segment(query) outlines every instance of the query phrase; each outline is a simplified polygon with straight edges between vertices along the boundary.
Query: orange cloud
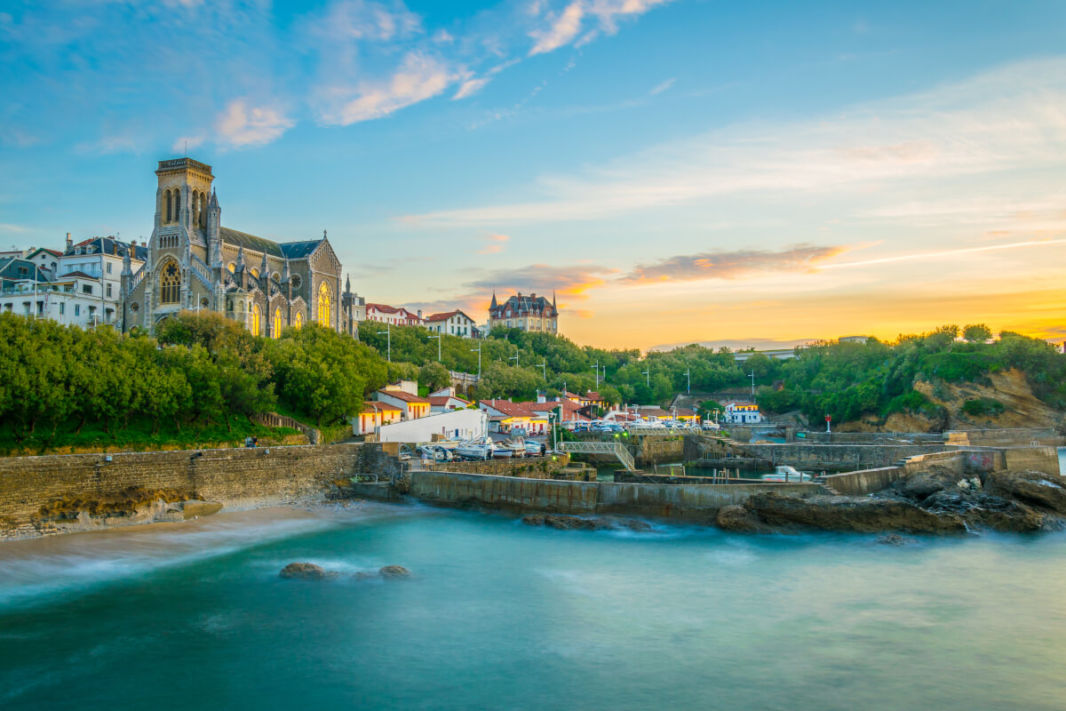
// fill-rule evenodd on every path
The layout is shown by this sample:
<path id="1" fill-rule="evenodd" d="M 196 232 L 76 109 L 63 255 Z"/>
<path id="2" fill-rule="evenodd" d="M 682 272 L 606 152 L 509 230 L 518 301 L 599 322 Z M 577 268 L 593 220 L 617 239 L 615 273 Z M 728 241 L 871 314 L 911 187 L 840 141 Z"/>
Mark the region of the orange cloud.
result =
<path id="1" fill-rule="evenodd" d="M 478 254 L 496 254 L 501 252 L 506 244 L 510 239 L 509 235 L 501 234 L 492 234 L 487 237 L 487 243 L 482 249 L 478 251 Z"/>
<path id="2" fill-rule="evenodd" d="M 757 271 L 814 271 L 818 264 L 847 251 L 848 247 L 830 246 L 798 245 L 781 251 L 751 250 L 723 251 L 674 256 L 651 264 L 638 265 L 628 274 L 623 277 L 623 281 L 643 283 L 666 281 L 687 281 L 709 279 L 731 279 Z"/>

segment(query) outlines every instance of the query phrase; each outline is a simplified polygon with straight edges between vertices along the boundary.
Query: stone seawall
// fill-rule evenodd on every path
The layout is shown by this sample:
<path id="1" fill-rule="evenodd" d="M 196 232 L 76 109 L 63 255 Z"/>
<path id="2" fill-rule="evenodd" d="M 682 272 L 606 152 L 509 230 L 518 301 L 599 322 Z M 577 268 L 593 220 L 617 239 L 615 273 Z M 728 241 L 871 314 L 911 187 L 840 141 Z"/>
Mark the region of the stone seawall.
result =
<path id="1" fill-rule="evenodd" d="M 57 533 L 103 523 L 112 524 L 139 522 L 144 518 L 142 509 L 159 501 L 170 502 L 201 500 L 221 503 L 228 508 L 248 507 L 322 496 L 332 481 L 362 472 L 391 475 L 399 472 L 399 465 L 376 445 L 343 444 L 335 445 L 104 454 L 59 455 L 0 458 L 0 538 Z"/>
<path id="2" fill-rule="evenodd" d="M 548 478 L 566 468 L 570 465 L 570 454 L 559 454 L 544 457 L 493 459 L 482 461 L 418 462 L 415 468 L 431 471 L 444 471 L 501 476 L 514 476 L 530 478 Z"/>
<path id="3" fill-rule="evenodd" d="M 944 451 L 944 444 L 891 444 L 887 443 L 835 445 L 829 444 L 810 444 L 795 442 L 775 444 L 754 444 L 736 445 L 736 451 L 768 461 L 773 465 L 787 464 L 802 470 L 851 471 L 891 466 L 910 456 Z"/>
<path id="4" fill-rule="evenodd" d="M 681 520 L 694 523 L 711 524 L 722 506 L 744 503 L 753 493 L 771 492 L 786 493 L 827 493 L 823 486 L 808 484 L 653 484 L 565 481 L 442 472 L 417 471 L 410 474 L 410 494 L 421 500 L 437 505 L 499 509 L 514 512 L 541 512 L 582 515 L 613 514 Z"/>

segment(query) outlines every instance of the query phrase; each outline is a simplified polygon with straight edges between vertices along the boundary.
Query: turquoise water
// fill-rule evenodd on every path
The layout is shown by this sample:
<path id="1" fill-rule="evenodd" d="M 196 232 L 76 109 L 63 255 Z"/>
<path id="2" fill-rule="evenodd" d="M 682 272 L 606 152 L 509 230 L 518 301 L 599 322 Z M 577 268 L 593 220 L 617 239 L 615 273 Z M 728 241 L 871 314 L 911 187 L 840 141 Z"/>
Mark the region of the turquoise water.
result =
<path id="1" fill-rule="evenodd" d="M 367 708 L 434 709 L 1062 709 L 1066 704 L 1066 533 L 1032 538 L 988 536 L 887 547 L 866 536 L 741 537 L 706 529 L 662 527 L 653 533 L 570 532 L 528 527 L 511 519 L 458 512 L 385 508 L 225 515 L 171 527 L 158 526 L 0 545 L 0 709 Z M 277 570 L 293 560 L 309 560 L 346 574 L 332 582 L 279 580 Z M 415 576 L 402 582 L 356 581 L 348 574 L 388 564 L 405 565 Z"/>

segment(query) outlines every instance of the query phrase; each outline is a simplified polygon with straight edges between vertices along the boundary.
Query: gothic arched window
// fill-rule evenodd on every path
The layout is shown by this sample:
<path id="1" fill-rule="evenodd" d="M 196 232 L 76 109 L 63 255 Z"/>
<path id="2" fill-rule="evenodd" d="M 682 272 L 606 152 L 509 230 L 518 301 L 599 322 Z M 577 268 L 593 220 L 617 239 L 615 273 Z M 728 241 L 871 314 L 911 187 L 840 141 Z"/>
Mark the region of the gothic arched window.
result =
<path id="1" fill-rule="evenodd" d="M 172 199 L 171 192 L 172 191 L 168 190 L 164 192 L 165 198 L 165 218 L 164 223 L 171 223 L 172 207 Z"/>
<path id="2" fill-rule="evenodd" d="M 179 190 L 174 190 L 174 212 L 173 210 L 174 222 L 179 221 L 180 217 L 180 209 L 181 199 Z"/>
<path id="3" fill-rule="evenodd" d="M 303 323 L 303 319 L 302 312 L 297 311 L 294 318 L 293 322 L 293 326 L 297 329 L 301 328 Z"/>
<path id="4" fill-rule="evenodd" d="M 275 338 L 279 338 L 282 330 L 282 318 L 281 316 L 280 307 L 276 307 L 273 314 L 272 333 L 271 335 Z"/>
<path id="5" fill-rule="evenodd" d="M 331 321 L 331 291 L 327 282 L 323 281 L 320 286 L 318 297 L 318 310 L 317 321 L 319 325 L 330 327 Z"/>
<path id="6" fill-rule="evenodd" d="M 261 319 L 261 309 L 258 304 L 254 304 L 252 310 L 252 316 L 251 329 L 252 335 L 257 336 L 263 335 L 261 333 L 262 322 Z"/>
<path id="7" fill-rule="evenodd" d="M 180 270 L 176 262 L 170 261 L 162 268 L 160 279 L 160 304 L 174 304 L 179 302 L 180 290 Z"/>

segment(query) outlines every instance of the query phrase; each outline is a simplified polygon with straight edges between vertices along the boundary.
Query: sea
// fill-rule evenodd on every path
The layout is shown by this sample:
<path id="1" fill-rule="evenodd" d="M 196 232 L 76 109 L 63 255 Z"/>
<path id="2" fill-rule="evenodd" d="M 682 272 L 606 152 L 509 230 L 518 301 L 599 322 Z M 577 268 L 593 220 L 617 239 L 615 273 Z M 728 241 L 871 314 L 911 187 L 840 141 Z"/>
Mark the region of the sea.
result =
<path id="1" fill-rule="evenodd" d="M 537 709 L 581 709 L 982 710 L 1066 708 L 1066 532 L 1027 536 L 985 534 L 951 538 L 914 537 L 901 546 L 884 544 L 874 535 L 743 536 L 707 528 L 654 524 L 651 531 L 564 531 L 526 525 L 511 517 L 421 507 L 357 504 L 226 513 L 185 523 L 133 527 L 0 544 L 0 709 Z M 310 561 L 338 574 L 327 581 L 280 579 L 280 568 L 293 561 Z M 356 577 L 388 565 L 403 565 L 412 576 L 396 580 Z"/>

